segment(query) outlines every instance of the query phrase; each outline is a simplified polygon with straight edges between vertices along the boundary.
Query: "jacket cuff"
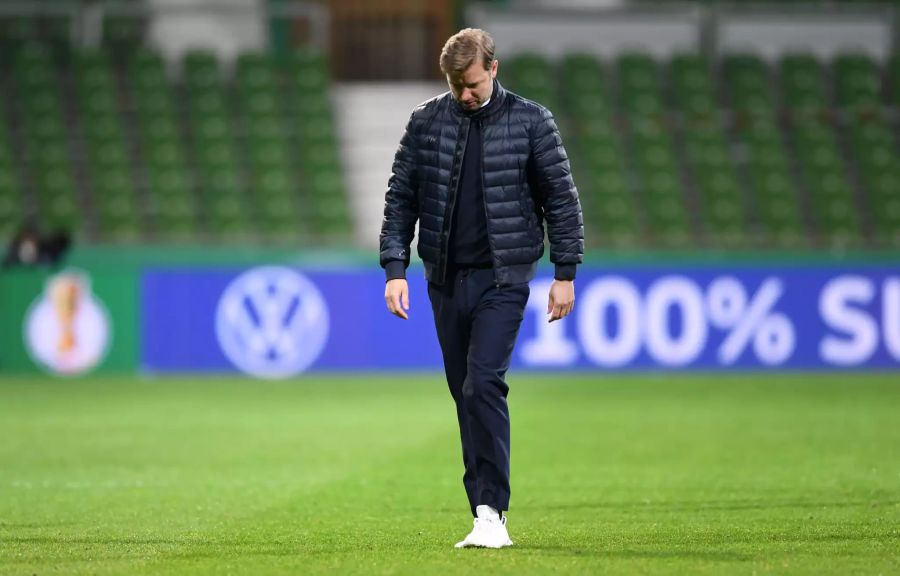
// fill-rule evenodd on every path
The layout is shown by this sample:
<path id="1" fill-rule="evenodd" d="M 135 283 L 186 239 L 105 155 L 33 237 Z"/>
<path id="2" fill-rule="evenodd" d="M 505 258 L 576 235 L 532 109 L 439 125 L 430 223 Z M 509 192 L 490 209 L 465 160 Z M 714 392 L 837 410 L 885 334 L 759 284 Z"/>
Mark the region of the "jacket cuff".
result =
<path id="1" fill-rule="evenodd" d="M 400 260 L 391 260 L 385 264 L 386 282 L 395 279 L 405 279 L 405 263 Z"/>
<path id="2" fill-rule="evenodd" d="M 576 264 L 556 264 L 555 267 L 554 280 L 571 281 L 575 279 L 576 273 Z"/>

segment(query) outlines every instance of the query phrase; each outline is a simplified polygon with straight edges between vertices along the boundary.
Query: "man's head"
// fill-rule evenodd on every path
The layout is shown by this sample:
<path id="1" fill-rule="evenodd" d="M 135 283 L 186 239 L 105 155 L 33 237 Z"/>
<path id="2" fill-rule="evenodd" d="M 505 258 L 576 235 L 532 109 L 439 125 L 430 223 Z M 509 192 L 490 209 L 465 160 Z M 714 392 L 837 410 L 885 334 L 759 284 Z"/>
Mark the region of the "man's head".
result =
<path id="1" fill-rule="evenodd" d="M 450 37 L 444 45 L 440 58 L 440 68 L 445 75 L 452 94 L 465 110 L 477 110 L 490 98 L 499 63 L 494 58 L 494 41 L 488 33 L 479 29 L 466 28 Z"/>

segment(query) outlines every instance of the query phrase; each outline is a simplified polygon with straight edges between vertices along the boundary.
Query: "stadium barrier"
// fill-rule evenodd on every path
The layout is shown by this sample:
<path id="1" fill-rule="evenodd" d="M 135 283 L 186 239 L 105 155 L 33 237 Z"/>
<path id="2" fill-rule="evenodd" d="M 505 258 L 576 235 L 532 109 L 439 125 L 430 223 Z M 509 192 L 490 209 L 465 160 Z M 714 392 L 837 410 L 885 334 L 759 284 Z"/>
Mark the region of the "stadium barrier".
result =
<path id="1" fill-rule="evenodd" d="M 153 374 L 242 372 L 264 378 L 285 378 L 308 371 L 439 370 L 441 364 L 421 267 L 410 268 L 411 308 L 408 322 L 390 316 L 383 303 L 383 275 L 367 255 L 322 256 L 256 251 L 237 253 L 230 251 L 138 249 L 93 249 L 78 250 L 69 267 L 59 271 L 9 271 L 0 276 L 0 371 L 19 373 L 37 370 L 72 375 L 92 371 L 136 371 Z M 895 370 L 900 368 L 900 269 L 895 258 L 861 254 L 850 258 L 825 256 L 707 259 L 698 256 L 621 258 L 592 261 L 578 271 L 576 311 L 564 321 L 548 324 L 545 313 L 552 268 L 546 266 L 535 280 L 513 361 L 517 369 L 638 370 Z"/>

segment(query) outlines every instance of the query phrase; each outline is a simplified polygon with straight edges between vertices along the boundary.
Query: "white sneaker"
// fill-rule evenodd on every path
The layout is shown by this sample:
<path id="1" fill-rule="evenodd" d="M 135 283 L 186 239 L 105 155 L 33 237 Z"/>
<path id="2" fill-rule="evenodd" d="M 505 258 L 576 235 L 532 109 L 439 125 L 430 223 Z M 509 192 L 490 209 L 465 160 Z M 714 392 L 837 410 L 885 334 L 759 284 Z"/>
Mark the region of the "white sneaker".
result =
<path id="1" fill-rule="evenodd" d="M 498 512 L 489 506 L 481 505 L 476 507 L 476 516 L 473 529 L 463 540 L 455 545 L 456 548 L 475 547 L 493 548 L 497 549 L 513 545 L 506 528 L 506 517 L 501 518 Z"/>

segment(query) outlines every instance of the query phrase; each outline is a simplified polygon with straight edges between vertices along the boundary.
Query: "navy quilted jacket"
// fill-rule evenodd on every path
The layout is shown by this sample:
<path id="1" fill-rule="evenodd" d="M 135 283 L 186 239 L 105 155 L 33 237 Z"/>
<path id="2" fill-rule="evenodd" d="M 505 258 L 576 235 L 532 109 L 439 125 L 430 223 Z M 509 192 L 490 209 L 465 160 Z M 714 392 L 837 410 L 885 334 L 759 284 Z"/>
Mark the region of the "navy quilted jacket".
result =
<path id="1" fill-rule="evenodd" d="M 575 265 L 582 261 L 584 248 L 582 212 L 565 150 L 551 113 L 540 105 L 505 90 L 495 81 L 491 104 L 475 119 L 467 116 L 449 92 L 424 102 L 413 111 L 396 153 L 386 195 L 383 221 L 380 238 L 380 262 L 387 270 L 388 278 L 401 277 L 410 257 L 410 244 L 419 220 L 418 253 L 423 260 L 428 281 L 442 285 L 445 276 L 452 211 L 457 191 L 461 163 L 471 121 L 482 121 L 483 186 L 488 235 L 496 284 L 503 285 L 526 282 L 533 278 L 538 260 L 544 253 L 544 220 L 548 226 L 551 261 L 556 264 L 556 277 L 574 278 Z"/>

